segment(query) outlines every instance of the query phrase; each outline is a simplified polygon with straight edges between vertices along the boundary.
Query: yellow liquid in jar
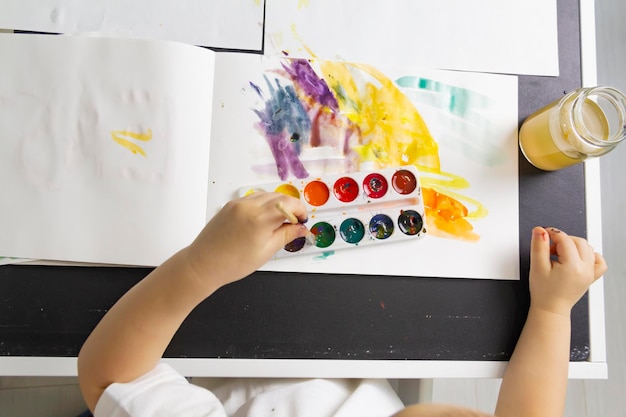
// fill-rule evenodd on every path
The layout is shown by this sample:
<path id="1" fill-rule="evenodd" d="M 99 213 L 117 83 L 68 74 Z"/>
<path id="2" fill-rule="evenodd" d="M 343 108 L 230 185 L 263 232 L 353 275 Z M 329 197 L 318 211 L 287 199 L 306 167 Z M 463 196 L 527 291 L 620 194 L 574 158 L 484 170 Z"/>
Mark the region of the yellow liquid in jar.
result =
<path id="1" fill-rule="evenodd" d="M 528 161 L 538 168 L 549 171 L 561 169 L 582 162 L 598 150 L 588 145 L 586 147 L 579 138 L 575 138 L 572 132 L 565 137 L 559 132 L 554 133 L 561 135 L 558 139 L 561 143 L 566 142 L 573 151 L 574 157 L 565 154 L 558 148 L 553 139 L 550 129 L 550 121 L 551 111 L 559 102 L 555 103 L 529 116 L 523 123 L 519 134 L 520 148 Z M 594 102 L 590 100 L 584 100 L 582 111 L 582 116 L 585 126 L 594 137 L 606 140 L 608 136 L 609 127 L 605 116 L 600 107 Z"/>

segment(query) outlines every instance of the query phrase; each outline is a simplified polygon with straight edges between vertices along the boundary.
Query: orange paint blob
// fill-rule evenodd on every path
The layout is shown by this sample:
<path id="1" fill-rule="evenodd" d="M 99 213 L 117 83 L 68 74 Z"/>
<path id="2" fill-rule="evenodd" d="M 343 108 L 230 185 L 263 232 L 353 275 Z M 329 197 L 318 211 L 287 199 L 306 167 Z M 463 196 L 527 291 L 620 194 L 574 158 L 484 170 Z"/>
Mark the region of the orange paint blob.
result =
<path id="1" fill-rule="evenodd" d="M 327 185 L 320 181 L 312 181 L 305 186 L 304 191 L 304 196 L 306 201 L 310 204 L 314 206 L 319 206 L 323 205 L 328 201 L 330 193 Z"/>
<path id="2" fill-rule="evenodd" d="M 426 218 L 429 228 L 429 233 L 443 237 L 452 237 L 463 240 L 471 241 L 475 241 L 479 240 L 479 236 L 473 230 L 473 226 L 466 219 L 469 210 L 458 200 L 429 188 L 422 188 Z"/>

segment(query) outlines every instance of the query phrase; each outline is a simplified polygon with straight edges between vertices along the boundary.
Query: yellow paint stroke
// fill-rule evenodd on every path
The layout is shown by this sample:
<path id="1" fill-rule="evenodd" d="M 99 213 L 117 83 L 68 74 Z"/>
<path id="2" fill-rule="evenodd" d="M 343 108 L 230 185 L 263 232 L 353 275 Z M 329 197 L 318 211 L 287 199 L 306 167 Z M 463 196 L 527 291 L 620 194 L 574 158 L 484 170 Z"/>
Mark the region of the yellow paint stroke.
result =
<path id="1" fill-rule="evenodd" d="M 298 0 L 298 9 L 302 9 L 302 8 L 310 6 L 309 5 L 309 0 Z"/>
<path id="2" fill-rule="evenodd" d="M 423 192 L 428 230 L 432 235 L 469 241 L 477 241 L 481 237 L 473 231 L 473 225 L 467 220 L 481 218 L 487 216 L 487 210 L 481 203 L 454 191 L 469 187 L 468 181 L 457 175 L 441 171 L 437 142 L 433 138 L 426 124 L 413 104 L 399 89 L 395 84 L 380 71 L 368 65 L 323 61 L 320 65 L 321 76 L 335 93 L 338 101 L 341 114 L 349 119 L 358 129 L 360 136 L 360 142 L 351 147 L 356 151 L 361 162 L 370 162 L 380 169 L 405 165 L 415 165 L 421 172 L 420 180 Z M 474 210 L 470 212 L 465 204 L 473 206 Z"/>
<path id="3" fill-rule="evenodd" d="M 311 49 L 304 43 L 300 37 L 300 36 L 297 31 L 297 28 L 295 24 L 291 24 L 291 28 L 292 34 L 296 40 L 300 43 L 306 52 L 313 58 L 317 58 L 317 57 Z"/>
<path id="4" fill-rule="evenodd" d="M 125 137 L 140 141 L 146 142 L 152 140 L 152 132 L 150 128 L 144 133 L 137 133 L 125 130 L 121 131 L 111 131 L 112 140 L 129 150 L 134 154 L 138 153 L 145 157 L 146 157 L 146 154 L 142 147 L 124 138 Z"/>
<path id="5" fill-rule="evenodd" d="M 467 208 L 458 200 L 454 198 L 448 193 L 443 193 L 427 187 L 422 187 L 422 193 L 424 201 L 427 227 L 430 233 L 440 237 L 453 237 L 468 241 L 478 241 L 480 236 L 473 232 L 473 227 L 467 219 L 469 217 Z"/>
<path id="6" fill-rule="evenodd" d="M 327 83 L 337 94 L 341 113 L 358 126 L 362 137 L 362 145 L 356 148 L 362 160 L 376 163 L 379 168 L 412 164 L 439 170 L 440 166 L 437 144 L 430 133 L 426 124 L 409 99 L 382 73 L 370 66 L 326 61 L 321 64 L 321 72 Z M 371 82 L 356 82 L 349 67 L 358 69 L 371 76 L 377 81 L 378 85 Z"/>

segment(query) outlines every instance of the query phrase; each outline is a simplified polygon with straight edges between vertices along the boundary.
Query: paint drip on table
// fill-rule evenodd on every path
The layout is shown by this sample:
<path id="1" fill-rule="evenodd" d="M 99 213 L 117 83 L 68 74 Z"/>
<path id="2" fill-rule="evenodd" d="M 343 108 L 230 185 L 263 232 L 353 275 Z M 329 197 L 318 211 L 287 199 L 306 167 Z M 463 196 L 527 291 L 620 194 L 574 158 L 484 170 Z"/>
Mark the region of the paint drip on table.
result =
<path id="1" fill-rule="evenodd" d="M 243 196 L 256 191 L 271 191 L 280 192 L 301 199 L 307 207 L 310 218 L 307 223 L 313 239 L 300 238 L 291 242 L 275 255 L 275 259 L 300 254 L 310 254 L 384 243 L 395 242 L 422 237 L 426 233 L 425 216 L 422 191 L 420 186 L 418 172 L 414 165 L 403 167 L 322 177 L 318 178 L 314 177 L 298 180 L 249 186 L 241 188 L 239 194 Z"/>
<path id="2" fill-rule="evenodd" d="M 477 93 L 428 80 L 408 80 L 404 78 L 394 82 L 372 66 L 328 61 L 316 61 L 316 70 L 308 59 L 283 59 L 281 67 L 269 71 L 264 75 L 266 86 L 249 83 L 263 100 L 264 105 L 253 110 L 259 118 L 256 128 L 266 140 L 275 162 L 275 170 L 283 182 L 290 178 L 303 179 L 310 177 L 307 167 L 323 165 L 322 171 L 331 166 L 330 171 L 352 173 L 365 170 L 395 168 L 402 166 L 413 166 L 419 168 L 423 203 L 430 235 L 477 242 L 480 236 L 475 233 L 471 220 L 486 216 L 488 210 L 479 202 L 458 192 L 470 184 L 461 176 L 441 171 L 438 145 L 413 103 L 404 95 L 399 86 L 415 81 L 417 87 L 425 91 L 435 88 L 448 88 L 452 93 L 449 111 L 457 115 L 481 97 Z M 330 149 L 339 154 L 339 158 L 325 157 L 323 152 Z M 305 157 L 306 152 L 317 155 L 311 159 Z"/>

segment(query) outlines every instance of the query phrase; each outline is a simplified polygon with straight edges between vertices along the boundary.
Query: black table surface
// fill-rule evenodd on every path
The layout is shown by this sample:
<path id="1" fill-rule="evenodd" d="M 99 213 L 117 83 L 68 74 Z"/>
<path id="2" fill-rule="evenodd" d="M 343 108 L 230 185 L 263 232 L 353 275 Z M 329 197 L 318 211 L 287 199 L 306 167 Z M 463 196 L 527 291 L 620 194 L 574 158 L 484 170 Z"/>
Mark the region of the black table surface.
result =
<path id="1" fill-rule="evenodd" d="M 519 156 L 520 267 L 521 281 L 482 280 L 427 277 L 405 277 L 259 272 L 249 278 L 223 288 L 196 308 L 180 328 L 165 353 L 165 357 L 217 358 L 362 359 L 465 360 L 472 361 L 509 360 L 524 322 L 529 304 L 528 285 L 530 231 L 534 225 L 555 226 L 575 235 L 586 236 L 584 166 L 580 165 L 549 174 L 536 169 Z M 73 357 L 96 324 L 121 295 L 150 272 L 147 268 L 27 266 L 11 265 L 0 267 L 0 356 L 36 356 Z M 558 17 L 560 77 L 519 76 L 519 122 L 534 111 L 581 85 L 579 5 L 577 0 L 558 0 Z M 585 361 L 590 352 L 588 302 L 586 295 L 572 310 L 571 361 Z"/>

